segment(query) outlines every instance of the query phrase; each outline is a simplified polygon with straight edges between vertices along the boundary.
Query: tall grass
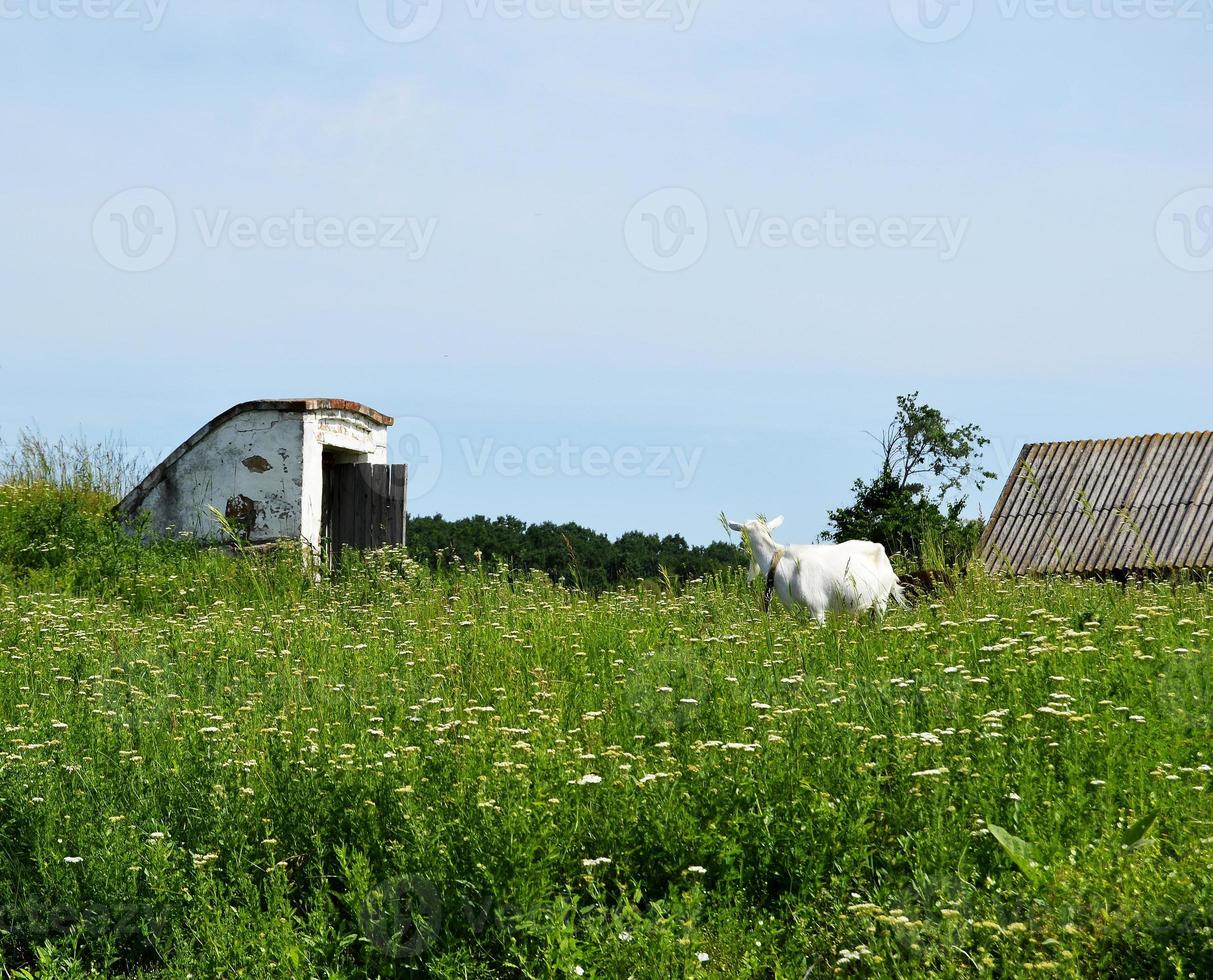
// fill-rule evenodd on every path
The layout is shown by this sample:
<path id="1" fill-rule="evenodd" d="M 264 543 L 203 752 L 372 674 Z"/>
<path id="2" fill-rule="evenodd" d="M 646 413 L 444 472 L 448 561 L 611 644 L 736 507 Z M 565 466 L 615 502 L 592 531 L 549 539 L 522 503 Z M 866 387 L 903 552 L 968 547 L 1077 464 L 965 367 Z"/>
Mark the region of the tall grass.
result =
<path id="1" fill-rule="evenodd" d="M 65 565 L 36 573 L 0 565 L 0 711 L 7 727 L 0 772 L 0 963 L 55 975 L 560 977 L 1024 976 L 1213 976 L 1213 809 L 1207 787 L 1213 761 L 1213 674 L 1209 658 L 1213 604 L 1202 583 L 1109 585 L 1065 580 L 1010 582 L 972 575 L 956 593 L 874 625 L 841 618 L 822 628 L 778 610 L 766 616 L 739 572 L 658 591 L 612 591 L 596 599 L 536 577 L 513 579 L 481 564 L 432 573 L 396 550 L 351 560 L 333 581 L 311 582 L 295 563 L 236 559 L 216 550 L 152 550 L 131 573 L 82 585 Z M 26 505 L 0 497 L 0 514 Z"/>
<path id="2" fill-rule="evenodd" d="M 300 595 L 312 582 L 300 573 L 303 564 L 297 550 L 286 546 L 263 553 L 246 553 L 243 561 L 233 563 L 225 553 L 187 539 L 158 541 L 145 545 L 138 523 L 120 522 L 112 512 L 120 496 L 132 486 L 143 470 L 140 460 L 113 439 L 94 444 L 79 440 L 50 441 L 28 429 L 0 457 L 0 578 L 25 591 L 61 593 L 122 602 L 134 612 L 176 610 L 189 598 L 240 600 L 242 605 L 262 601 L 271 593 L 281 602 Z M 177 584 L 187 579 L 192 584 L 188 590 Z"/>
<path id="3" fill-rule="evenodd" d="M 12 446 L 0 441 L 0 484 L 24 486 L 47 486 L 78 493 L 120 498 L 136 484 L 150 464 L 114 436 L 93 443 L 81 436 L 53 441 L 36 429 L 27 428 L 19 431 Z"/>

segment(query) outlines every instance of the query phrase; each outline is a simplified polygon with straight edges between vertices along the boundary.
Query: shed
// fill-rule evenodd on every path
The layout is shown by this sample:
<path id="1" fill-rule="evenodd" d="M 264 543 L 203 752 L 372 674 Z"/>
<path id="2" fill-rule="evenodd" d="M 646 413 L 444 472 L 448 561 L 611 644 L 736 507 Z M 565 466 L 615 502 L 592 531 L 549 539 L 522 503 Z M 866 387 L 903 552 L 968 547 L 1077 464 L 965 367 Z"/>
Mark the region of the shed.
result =
<path id="1" fill-rule="evenodd" d="M 366 548 L 404 543 L 407 466 L 387 464 L 387 431 L 394 419 L 356 402 L 337 399 L 299 398 L 247 401 L 224 411 L 194 433 L 156 467 L 116 506 L 118 514 L 132 519 L 146 512 L 150 534 L 186 534 L 202 540 L 220 540 L 224 535 L 212 507 L 252 545 L 285 540 L 299 541 L 314 554 L 335 557 L 343 546 Z"/>
<path id="2" fill-rule="evenodd" d="M 982 554 L 988 568 L 1017 575 L 1033 573 L 1064 573 L 1118 576 L 1144 572 L 1183 569 L 1209 570 L 1213 565 L 1213 431 L 1111 439 L 1029 444 L 1025 446 L 1012 470 L 982 537 Z"/>

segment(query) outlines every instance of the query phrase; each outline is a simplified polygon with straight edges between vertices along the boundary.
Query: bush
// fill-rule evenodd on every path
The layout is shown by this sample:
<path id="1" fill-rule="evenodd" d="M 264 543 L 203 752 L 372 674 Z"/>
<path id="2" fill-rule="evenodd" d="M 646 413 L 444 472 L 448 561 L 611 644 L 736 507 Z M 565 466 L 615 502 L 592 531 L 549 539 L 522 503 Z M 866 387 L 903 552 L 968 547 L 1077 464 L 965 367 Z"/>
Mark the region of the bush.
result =
<path id="1" fill-rule="evenodd" d="M 936 568 L 966 564 L 977 550 L 983 528 L 982 521 L 962 517 L 963 499 L 943 506 L 924 496 L 916 486 L 902 486 L 886 472 L 869 483 L 855 481 L 856 500 L 853 505 L 830 512 L 831 536 L 838 541 L 857 539 L 879 542 L 890 552 L 909 556 L 921 567 Z"/>

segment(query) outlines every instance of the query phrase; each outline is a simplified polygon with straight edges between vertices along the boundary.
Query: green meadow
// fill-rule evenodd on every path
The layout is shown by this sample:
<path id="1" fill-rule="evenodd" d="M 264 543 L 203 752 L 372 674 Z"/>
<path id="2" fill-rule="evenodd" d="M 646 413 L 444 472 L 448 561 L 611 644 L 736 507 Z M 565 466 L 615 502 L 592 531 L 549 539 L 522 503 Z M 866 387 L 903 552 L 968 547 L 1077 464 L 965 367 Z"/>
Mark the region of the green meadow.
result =
<path id="1" fill-rule="evenodd" d="M 238 555 L 176 543 L 142 548 L 107 525 L 102 494 L 70 500 L 45 489 L 4 487 L 0 492 L 0 966 L 3 976 L 556 977 L 1213 977 L 1213 601 L 1202 582 L 1007 581 L 972 572 L 956 591 L 892 613 L 882 622 L 834 618 L 824 628 L 779 609 L 765 615 L 743 572 L 589 594 L 545 578 L 453 560 L 433 571 L 392 550 L 373 554 L 324 579 L 301 573 L 298 554 Z"/>

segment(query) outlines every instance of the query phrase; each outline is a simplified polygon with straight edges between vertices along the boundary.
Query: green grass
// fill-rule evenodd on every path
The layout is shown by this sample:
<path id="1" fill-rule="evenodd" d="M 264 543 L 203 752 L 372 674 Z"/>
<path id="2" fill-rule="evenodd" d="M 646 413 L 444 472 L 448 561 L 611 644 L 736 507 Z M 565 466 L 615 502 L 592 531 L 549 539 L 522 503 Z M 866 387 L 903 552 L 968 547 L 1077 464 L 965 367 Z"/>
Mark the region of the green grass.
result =
<path id="1" fill-rule="evenodd" d="M 740 575 L 665 591 L 617 591 L 594 599 L 535 578 L 515 581 L 481 568 L 439 576 L 387 551 L 349 568 L 339 581 L 310 581 L 290 554 L 243 559 L 179 545 L 132 554 L 103 538 L 84 550 L 114 549 L 108 577 L 71 571 L 83 554 L 50 566 L 0 565 L 0 973 L 214 976 L 668 977 L 965 976 L 1207 977 L 1213 974 L 1213 711 L 1210 595 L 1200 584 L 1121 586 L 1059 580 L 1016 583 L 971 576 L 957 595 L 871 623 L 838 619 L 822 629 L 778 610 L 767 618 Z M 29 506 L 15 491 L 0 499 L 2 511 Z"/>

